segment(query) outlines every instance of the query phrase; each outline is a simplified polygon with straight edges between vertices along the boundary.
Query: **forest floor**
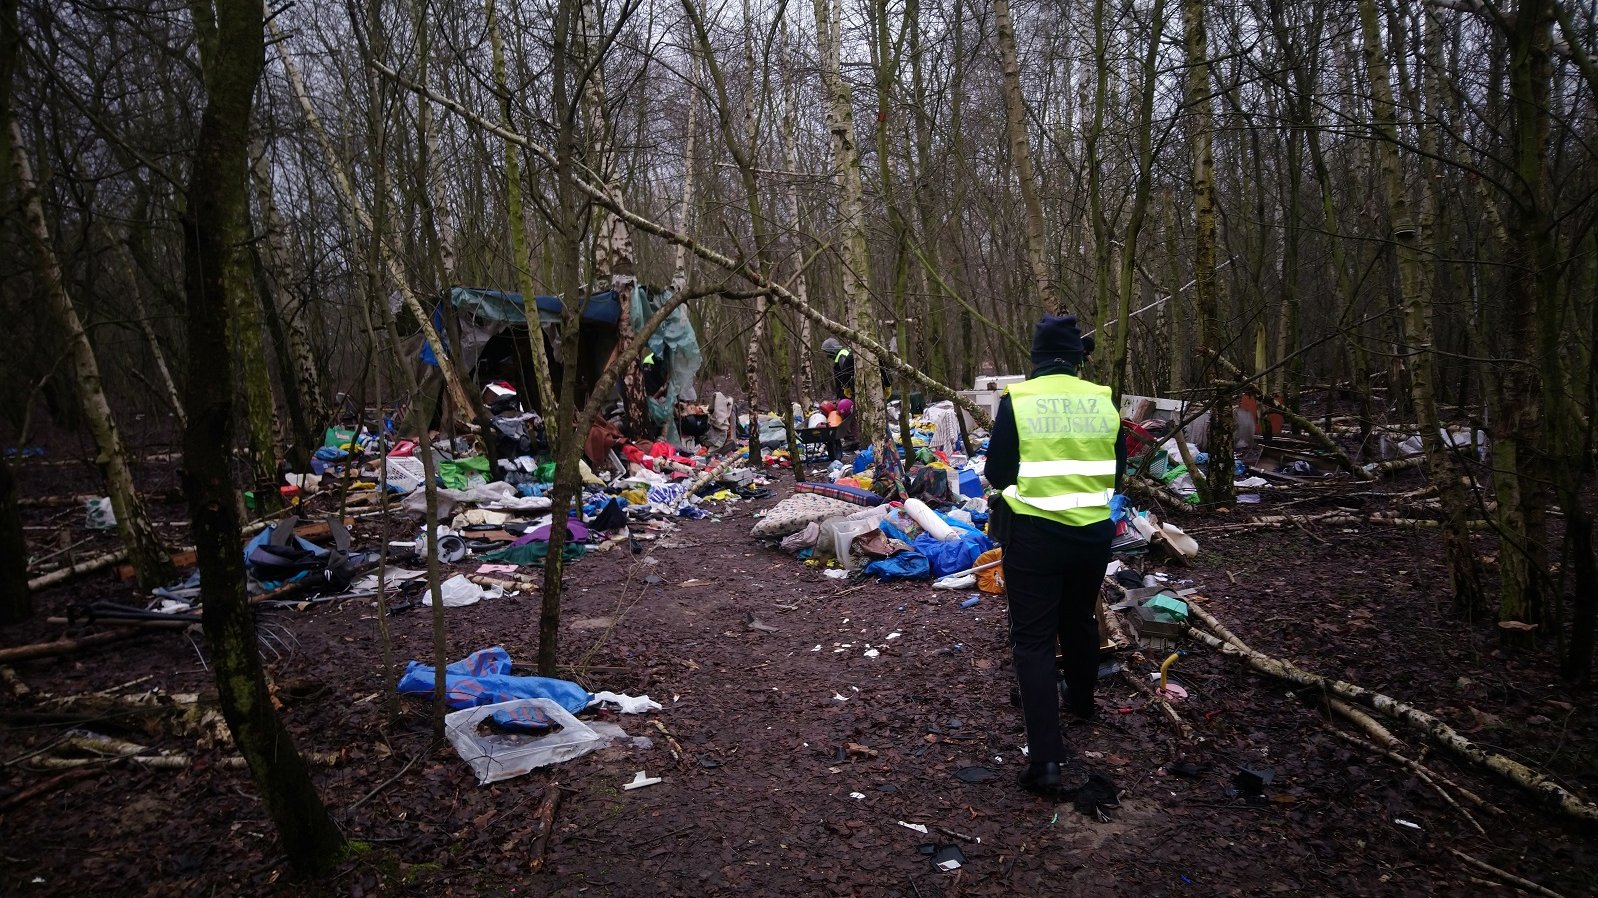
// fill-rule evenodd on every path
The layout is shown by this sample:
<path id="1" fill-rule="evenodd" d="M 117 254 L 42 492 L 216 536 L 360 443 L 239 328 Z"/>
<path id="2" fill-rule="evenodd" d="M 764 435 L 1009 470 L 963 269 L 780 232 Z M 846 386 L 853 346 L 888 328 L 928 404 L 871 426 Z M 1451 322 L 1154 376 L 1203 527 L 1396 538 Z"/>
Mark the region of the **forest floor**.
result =
<path id="1" fill-rule="evenodd" d="M 1307 894 L 1389 896 L 1515 893 L 1455 854 L 1461 852 L 1573 898 L 1598 893 L 1598 841 L 1481 771 L 1434 752 L 1425 763 L 1485 798 L 1497 814 L 1460 800 L 1486 835 L 1412 773 L 1333 736 L 1343 724 L 1232 658 L 1190 641 L 1174 670 L 1192 695 L 1178 709 L 1195 736 L 1189 742 L 1123 677 L 1101 679 L 1099 722 L 1070 728 L 1067 740 L 1124 793 L 1102 820 L 1020 790 L 1022 720 L 1008 700 L 1011 674 L 1002 597 L 962 610 L 965 593 L 936 591 L 923 583 L 847 584 L 748 538 L 753 515 L 776 500 L 736 503 L 718 520 L 684 521 L 636 554 L 596 552 L 569 566 L 560 656 L 588 689 L 649 694 L 666 707 L 645 716 L 604 715 L 653 748 L 614 747 L 485 787 L 450 748 L 431 749 L 428 703 L 406 697 L 389 720 L 374 605 L 362 600 L 262 615 L 293 638 L 264 657 L 300 750 L 338 755 L 337 763 L 312 768 L 323 798 L 357 852 L 332 879 L 295 882 L 247 772 L 216 764 L 229 750 L 196 748 L 192 737 L 152 736 L 135 716 L 80 725 L 195 757 L 181 770 L 106 765 L 0 813 L 0 893 L 7 895 L 353 895 L 1240 895 Z M 1505 655 L 1485 624 L 1466 624 L 1452 615 L 1436 533 L 1363 526 L 1220 531 L 1236 514 L 1186 518 L 1202 547 L 1191 567 L 1165 569 L 1199 587 L 1207 609 L 1257 649 L 1426 708 L 1479 743 L 1523 762 L 1587 796 L 1598 795 L 1598 734 L 1591 692 L 1568 693 L 1547 654 Z M 168 630 L 67 656 L 15 664 L 16 681 L 0 684 L 0 803 L 56 774 L 31 769 L 29 757 L 67 735 L 45 698 L 98 691 L 204 692 L 211 687 L 200 637 Z M 502 644 L 520 665 L 535 660 L 539 596 L 530 592 L 449 611 L 450 658 Z M 38 595 L 36 621 L 0 632 L 0 645 L 16 645 L 83 631 L 43 621 L 98 597 L 132 601 L 131 588 L 102 573 Z M 30 463 L 21 475 L 27 495 L 56 495 L 88 489 L 90 469 Z M 430 657 L 430 614 L 424 608 L 391 617 L 398 660 Z M 541 871 L 531 871 L 537 808 L 550 788 L 563 791 Z M 920 845 L 958 845 L 966 860 L 956 873 L 938 872 Z M 1383 498 L 1366 494 L 1299 503 L 1296 512 L 1339 506 L 1381 510 Z M 82 509 L 28 509 L 41 539 Z M 1240 766 L 1273 771 L 1260 796 L 1236 790 Z M 172 485 L 169 462 L 141 472 L 152 490 Z M 622 790 L 638 769 L 664 780 L 651 788 Z M 1120 658 L 1145 678 L 1159 659 Z M 157 518 L 181 519 L 181 504 L 163 504 Z M 1413 757 L 1422 743 L 1395 727 Z"/>

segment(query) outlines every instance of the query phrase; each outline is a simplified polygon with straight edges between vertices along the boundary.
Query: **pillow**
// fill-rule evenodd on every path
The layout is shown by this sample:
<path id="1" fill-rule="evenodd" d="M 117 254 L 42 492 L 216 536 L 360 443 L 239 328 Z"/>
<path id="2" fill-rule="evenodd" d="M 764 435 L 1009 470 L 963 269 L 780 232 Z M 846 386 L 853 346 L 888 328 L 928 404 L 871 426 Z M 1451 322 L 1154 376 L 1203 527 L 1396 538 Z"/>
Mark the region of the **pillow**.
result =
<path id="1" fill-rule="evenodd" d="M 829 497 L 860 506 L 872 507 L 881 504 L 883 499 L 872 492 L 860 488 L 829 483 L 802 482 L 795 485 L 795 493 L 809 493 Z"/>

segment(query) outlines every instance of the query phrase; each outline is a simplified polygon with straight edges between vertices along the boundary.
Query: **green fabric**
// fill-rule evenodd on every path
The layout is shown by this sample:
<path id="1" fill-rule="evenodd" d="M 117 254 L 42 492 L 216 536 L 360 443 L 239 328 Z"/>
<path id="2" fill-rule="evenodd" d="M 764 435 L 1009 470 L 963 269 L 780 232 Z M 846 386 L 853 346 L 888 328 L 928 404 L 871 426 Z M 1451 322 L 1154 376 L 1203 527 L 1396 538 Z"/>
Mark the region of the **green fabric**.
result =
<path id="1" fill-rule="evenodd" d="M 486 561 L 522 565 L 543 566 L 549 552 L 549 543 L 540 541 L 534 541 L 525 544 L 485 553 L 479 556 Z M 562 556 L 565 563 L 581 559 L 586 552 L 586 544 L 568 541 L 563 545 Z"/>
<path id="2" fill-rule="evenodd" d="M 487 456 L 476 456 L 453 461 L 446 461 L 438 463 L 438 478 L 446 488 L 457 490 L 467 490 L 470 476 L 474 473 L 487 476 L 491 467 Z"/>
<path id="3" fill-rule="evenodd" d="M 555 479 L 556 462 L 550 461 L 537 464 L 535 470 L 535 476 L 540 483 L 553 483 Z"/>
<path id="4" fill-rule="evenodd" d="M 1015 484 L 1003 491 L 1013 512 L 1047 518 L 1071 526 L 1084 526 L 1109 519 L 1109 499 L 1115 488 L 1116 445 L 1121 422 L 1109 388 L 1064 373 L 1044 376 L 1008 386 L 1019 439 L 1020 471 Z"/>

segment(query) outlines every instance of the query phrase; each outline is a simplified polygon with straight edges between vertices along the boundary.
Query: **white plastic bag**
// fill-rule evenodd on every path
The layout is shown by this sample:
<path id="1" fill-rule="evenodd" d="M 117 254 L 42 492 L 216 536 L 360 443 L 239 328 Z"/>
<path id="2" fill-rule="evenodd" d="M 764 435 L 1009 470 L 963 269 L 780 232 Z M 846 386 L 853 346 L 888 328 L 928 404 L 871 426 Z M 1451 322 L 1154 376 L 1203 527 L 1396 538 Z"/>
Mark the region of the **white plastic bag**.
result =
<path id="1" fill-rule="evenodd" d="M 450 713 L 445 718 L 447 740 L 472 768 L 480 783 L 484 785 L 525 774 L 536 768 L 564 762 L 604 746 L 608 740 L 572 715 L 552 699 L 530 698 L 476 707 Z M 482 734 L 477 731 L 480 722 L 500 711 L 532 706 L 541 711 L 561 730 L 545 736 L 517 734 Z"/>
<path id="2" fill-rule="evenodd" d="M 662 705 L 646 696 L 634 696 L 606 691 L 594 693 L 594 698 L 590 703 L 590 707 L 602 703 L 608 703 L 616 705 L 621 714 L 634 714 L 657 710 L 661 710 Z"/>
<path id="3" fill-rule="evenodd" d="M 85 503 L 86 519 L 86 525 L 89 529 L 102 530 L 111 530 L 116 528 L 116 518 L 110 497 L 88 499 Z"/>
<path id="4" fill-rule="evenodd" d="M 498 587 L 487 590 L 470 581 L 464 574 L 457 574 L 442 583 L 440 589 L 443 606 L 447 608 L 471 605 L 485 598 L 497 598 L 503 595 L 503 590 Z M 422 604 L 432 606 L 432 593 L 429 589 L 422 592 Z"/>

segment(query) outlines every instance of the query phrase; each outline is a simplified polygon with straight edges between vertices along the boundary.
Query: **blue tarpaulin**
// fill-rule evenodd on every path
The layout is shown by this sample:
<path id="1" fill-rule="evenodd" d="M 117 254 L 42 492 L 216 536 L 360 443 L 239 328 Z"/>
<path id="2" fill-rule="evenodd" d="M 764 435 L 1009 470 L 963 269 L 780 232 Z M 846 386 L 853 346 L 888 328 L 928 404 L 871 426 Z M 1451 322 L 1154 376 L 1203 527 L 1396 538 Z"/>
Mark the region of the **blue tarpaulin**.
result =
<path id="1" fill-rule="evenodd" d="M 502 646 L 476 651 L 463 660 L 448 665 L 445 670 L 446 704 L 456 710 L 528 698 L 549 698 L 574 714 L 586 708 L 593 700 L 592 694 L 576 683 L 552 678 L 511 676 L 511 658 Z M 435 683 L 433 667 L 411 660 L 398 683 L 397 691 L 403 694 L 432 695 Z M 525 721 L 499 720 L 496 714 L 496 721 L 505 724 L 525 723 Z"/>
<path id="2" fill-rule="evenodd" d="M 491 290 L 458 287 L 451 290 L 450 300 L 457 308 L 479 319 L 518 324 L 525 324 L 524 299 L 522 294 Z M 614 291 L 604 291 L 589 296 L 582 310 L 582 321 L 586 323 L 617 325 L 620 315 L 620 304 Z M 560 297 L 539 295 L 535 299 L 541 323 L 546 325 L 559 323 L 564 315 L 564 302 Z"/>

